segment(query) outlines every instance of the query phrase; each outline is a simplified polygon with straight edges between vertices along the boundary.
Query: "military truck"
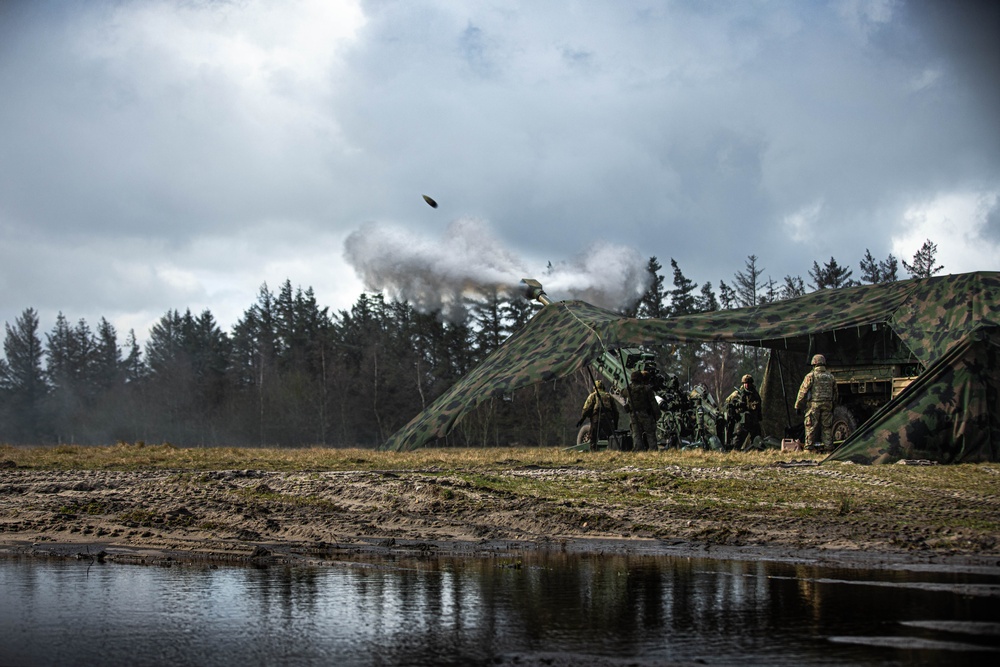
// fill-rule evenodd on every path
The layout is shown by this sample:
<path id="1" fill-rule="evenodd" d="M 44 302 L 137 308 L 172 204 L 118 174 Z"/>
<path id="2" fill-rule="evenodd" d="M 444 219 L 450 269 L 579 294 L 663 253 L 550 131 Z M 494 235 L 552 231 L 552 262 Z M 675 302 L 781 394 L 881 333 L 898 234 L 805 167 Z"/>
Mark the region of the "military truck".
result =
<path id="1" fill-rule="evenodd" d="M 838 398 L 834 411 L 833 442 L 841 442 L 847 438 L 879 408 L 897 395 L 916 378 L 920 367 L 915 363 L 906 363 L 835 366 L 828 366 L 828 370 L 835 376 L 838 388 Z"/>
<path id="2" fill-rule="evenodd" d="M 643 349 L 629 347 L 606 352 L 592 362 L 591 369 L 599 373 L 608 384 L 608 392 L 624 407 L 624 397 L 633 370 L 645 371 L 651 375 L 655 396 L 661 412 L 657 425 L 657 444 L 664 448 L 692 446 L 719 449 L 724 439 L 724 416 L 710 392 L 701 384 L 685 395 L 677 377 L 660 373 L 654 354 Z M 546 305 L 552 303 L 537 280 L 523 279 L 526 297 Z M 616 432 L 613 442 L 599 441 L 599 447 L 629 447 L 628 414 L 623 410 L 619 412 L 626 417 L 624 428 Z M 590 425 L 585 423 L 576 434 L 576 447 L 589 446 Z"/>

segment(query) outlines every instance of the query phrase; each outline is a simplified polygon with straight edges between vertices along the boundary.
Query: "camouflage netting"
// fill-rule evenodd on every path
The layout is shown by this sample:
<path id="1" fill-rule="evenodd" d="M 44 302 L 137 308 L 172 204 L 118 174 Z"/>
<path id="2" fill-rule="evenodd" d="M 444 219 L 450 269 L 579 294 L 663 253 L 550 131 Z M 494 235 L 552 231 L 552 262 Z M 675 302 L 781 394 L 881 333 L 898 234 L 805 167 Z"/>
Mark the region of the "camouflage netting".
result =
<path id="1" fill-rule="evenodd" d="M 499 398 L 520 388 L 566 376 L 579 369 L 604 350 L 622 346 L 624 320 L 617 314 L 580 301 L 564 301 L 545 306 L 529 322 L 467 375 L 460 380 L 403 428 L 392 436 L 382 448 L 400 451 L 418 448 L 435 439 L 444 437 L 464 414 L 489 398 Z"/>
<path id="2" fill-rule="evenodd" d="M 929 371 L 891 403 L 906 399 L 916 408 L 907 412 L 907 423 L 924 423 L 924 427 L 909 427 L 906 443 L 894 449 L 880 439 L 886 431 L 871 429 L 890 417 L 889 405 L 850 438 L 832 457 L 837 458 L 850 446 L 853 460 L 887 460 L 885 453 L 891 450 L 902 456 L 906 447 L 926 458 L 942 461 L 998 459 L 996 444 L 977 445 L 969 441 L 968 429 L 997 419 L 997 395 L 969 373 L 959 373 L 977 386 L 963 392 L 951 412 L 957 416 L 948 423 L 948 452 L 954 452 L 955 421 L 966 421 L 960 456 L 927 454 L 935 447 L 926 433 L 933 432 L 935 441 L 940 439 L 944 421 L 924 417 L 928 405 L 950 393 L 940 384 L 950 382 L 950 375 L 929 372 L 966 341 L 990 348 L 983 331 L 1000 325 L 1000 272 L 979 272 L 815 292 L 798 298 L 753 307 L 658 320 L 630 319 L 580 301 L 562 301 L 545 306 L 526 326 L 384 444 L 384 449 L 411 450 L 445 436 L 463 414 L 484 401 L 539 382 L 569 375 L 607 350 L 630 346 L 686 342 L 722 341 L 802 354 L 823 351 L 834 366 L 839 350 L 849 349 L 856 356 L 872 349 L 899 346 L 898 356 L 911 358 Z M 978 372 L 995 388 L 999 371 L 992 363 Z M 859 445 L 861 431 L 867 433 L 868 448 Z M 977 391 L 987 397 L 981 402 L 970 401 Z M 994 428 L 985 437 L 996 443 Z"/>

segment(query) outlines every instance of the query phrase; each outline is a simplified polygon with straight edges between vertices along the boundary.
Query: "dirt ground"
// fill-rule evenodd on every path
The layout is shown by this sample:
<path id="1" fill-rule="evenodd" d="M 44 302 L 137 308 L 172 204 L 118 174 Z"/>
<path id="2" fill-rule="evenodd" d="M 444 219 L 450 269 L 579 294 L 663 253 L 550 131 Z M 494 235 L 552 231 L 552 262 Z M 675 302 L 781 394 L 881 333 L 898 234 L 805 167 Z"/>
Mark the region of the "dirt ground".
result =
<path id="1" fill-rule="evenodd" d="M 526 550 L 554 549 L 584 553 L 630 553 L 782 560 L 851 567 L 969 569 L 1000 574 L 1000 537 L 995 530 L 1000 511 L 997 483 L 958 491 L 906 480 L 906 491 L 892 488 L 901 483 L 846 467 L 805 467 L 765 471 L 796 484 L 844 483 L 865 493 L 841 497 L 840 504 L 823 508 L 762 506 L 759 511 L 745 502 L 684 502 L 683 496 L 702 485 L 752 480 L 766 472 L 749 468 L 687 468 L 652 472 L 625 467 L 617 470 L 513 465 L 481 484 L 434 470 L 279 472 L 252 470 L 148 470 L 140 471 L 0 469 L 0 555 L 91 559 L 124 563 L 165 564 L 198 561 L 265 564 L 302 563 L 374 555 L 453 555 L 488 556 Z M 641 502 L 624 502 L 620 494 L 601 495 L 593 489 L 649 485 L 654 478 L 660 486 L 646 491 Z M 593 492 L 577 502 L 545 490 L 554 485 L 579 484 Z M 1000 466 L 992 467 L 986 477 L 1000 481 Z"/>

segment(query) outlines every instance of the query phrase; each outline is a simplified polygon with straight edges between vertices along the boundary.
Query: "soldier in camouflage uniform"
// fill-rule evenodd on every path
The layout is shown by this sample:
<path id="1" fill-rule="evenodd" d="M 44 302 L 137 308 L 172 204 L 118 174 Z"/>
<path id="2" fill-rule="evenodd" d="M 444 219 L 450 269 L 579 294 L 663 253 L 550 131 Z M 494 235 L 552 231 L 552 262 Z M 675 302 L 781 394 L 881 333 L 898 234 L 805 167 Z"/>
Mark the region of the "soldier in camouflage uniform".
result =
<path id="1" fill-rule="evenodd" d="M 662 415 L 663 437 L 667 447 L 680 447 L 682 438 L 687 433 L 694 430 L 693 417 L 690 404 L 690 399 L 682 392 L 677 376 L 671 376 L 670 380 L 664 384 L 662 396 L 663 400 L 660 406 Z"/>
<path id="2" fill-rule="evenodd" d="M 808 401 L 809 407 L 805 414 L 805 449 L 815 449 L 820 444 L 826 450 L 832 449 L 833 440 L 833 411 L 838 392 L 835 377 L 827 370 L 825 356 L 817 353 L 812 359 L 813 370 L 806 375 L 800 387 L 795 404 L 795 409 L 800 412 Z"/>
<path id="3" fill-rule="evenodd" d="M 596 449 L 597 440 L 609 438 L 617 427 L 618 419 L 617 401 L 605 389 L 602 380 L 595 380 L 594 389 L 587 398 L 583 407 L 581 418 L 577 423 L 577 427 L 581 427 L 585 420 L 590 419 L 590 450 Z"/>
<path id="4" fill-rule="evenodd" d="M 630 426 L 633 440 L 633 449 L 637 451 L 656 450 L 657 441 L 657 422 L 660 411 L 650 382 L 651 378 L 647 372 L 635 370 L 631 375 L 629 387 L 625 391 L 626 402 L 625 409 L 631 416 L 631 422 Z"/>
<path id="5" fill-rule="evenodd" d="M 732 393 L 726 400 L 728 417 L 735 423 L 732 433 L 730 444 L 732 448 L 746 450 L 750 448 L 755 439 L 761 436 L 762 405 L 761 397 L 754 385 L 754 381 L 751 375 L 747 374 L 741 377 L 741 387 Z"/>

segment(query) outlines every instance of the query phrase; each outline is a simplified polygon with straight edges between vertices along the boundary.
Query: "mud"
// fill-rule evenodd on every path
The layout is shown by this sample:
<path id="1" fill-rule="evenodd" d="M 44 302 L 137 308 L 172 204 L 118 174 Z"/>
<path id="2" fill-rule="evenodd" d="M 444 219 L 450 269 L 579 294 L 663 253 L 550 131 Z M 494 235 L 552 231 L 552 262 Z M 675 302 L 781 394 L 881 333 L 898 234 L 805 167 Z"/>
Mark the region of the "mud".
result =
<path id="1" fill-rule="evenodd" d="M 1000 537 L 994 532 L 1000 501 L 992 489 L 939 492 L 931 485 L 907 495 L 906 507 L 879 501 L 880 486 L 892 484 L 844 469 L 802 468 L 783 473 L 809 482 L 833 476 L 870 488 L 870 496 L 843 507 L 808 513 L 799 508 L 756 510 L 731 503 L 682 503 L 662 489 L 643 502 L 625 502 L 616 494 L 573 502 L 545 492 L 545 483 L 573 481 L 629 487 L 637 471 L 524 467 L 502 471 L 485 485 L 435 470 L 337 471 L 311 472 L 151 470 L 139 471 L 0 469 L 0 555 L 84 559 L 158 565 L 195 561 L 219 563 L 319 563 L 341 558 L 458 555 L 487 557 L 527 550 L 556 550 L 592 554 L 626 553 L 778 560 L 853 567 L 964 570 L 1000 573 Z M 756 473 L 734 468 L 691 468 L 679 472 L 687 483 Z M 526 478 L 541 489 L 526 494 L 523 490 Z"/>

